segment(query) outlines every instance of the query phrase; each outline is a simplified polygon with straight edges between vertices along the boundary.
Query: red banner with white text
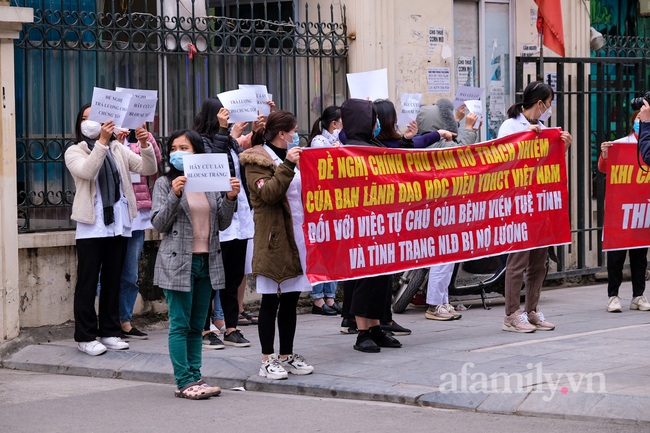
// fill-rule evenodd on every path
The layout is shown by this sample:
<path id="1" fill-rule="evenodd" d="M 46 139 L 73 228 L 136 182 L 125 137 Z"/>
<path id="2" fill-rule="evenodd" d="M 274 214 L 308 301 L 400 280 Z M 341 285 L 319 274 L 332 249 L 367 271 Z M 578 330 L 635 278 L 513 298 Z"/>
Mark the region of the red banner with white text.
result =
<path id="1" fill-rule="evenodd" d="M 605 197 L 603 232 L 603 250 L 614 250 L 644 247 L 650 246 L 650 167 L 641 162 L 637 155 L 637 143 L 616 142 L 608 150 Z"/>
<path id="2" fill-rule="evenodd" d="M 303 226 L 307 249 L 307 276 L 311 282 L 352 279 L 444 263 L 461 261 L 546 246 L 570 243 L 565 152 L 559 129 L 546 129 L 540 134 L 530 131 L 487 142 L 453 148 L 416 150 L 359 146 L 307 149 L 301 154 L 300 163 L 305 221 Z"/>

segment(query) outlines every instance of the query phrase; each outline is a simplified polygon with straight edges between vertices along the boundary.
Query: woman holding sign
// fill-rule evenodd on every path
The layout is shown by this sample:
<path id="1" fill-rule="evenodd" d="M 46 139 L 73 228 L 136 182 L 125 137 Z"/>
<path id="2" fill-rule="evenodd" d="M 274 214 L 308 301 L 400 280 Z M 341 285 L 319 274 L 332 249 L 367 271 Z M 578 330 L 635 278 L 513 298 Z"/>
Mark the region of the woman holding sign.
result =
<path id="1" fill-rule="evenodd" d="M 252 147 L 241 154 L 240 161 L 246 170 L 246 179 L 254 212 L 255 231 L 252 270 L 256 277 L 256 289 L 262 296 L 258 325 L 258 330 L 262 351 L 262 363 L 258 375 L 271 379 L 286 379 L 289 373 L 303 375 L 313 373 L 313 368 L 302 356 L 292 352 L 297 320 L 296 310 L 300 292 L 311 291 L 311 286 L 305 275 L 306 253 L 302 224 L 304 220 L 302 202 L 300 172 L 296 169 L 302 150 L 297 132 L 297 121 L 294 115 L 287 111 L 281 110 L 270 113 L 264 128 L 255 132 L 252 137 Z M 276 313 L 280 347 L 278 356 L 274 352 Z"/>
<path id="2" fill-rule="evenodd" d="M 163 236 L 157 255 L 154 273 L 154 283 L 163 289 L 168 306 L 169 318 L 169 350 L 177 388 L 175 395 L 180 398 L 203 399 L 220 394 L 220 388 L 207 386 L 202 380 L 200 371 L 202 360 L 202 333 L 213 289 L 221 288 L 224 284 L 224 275 L 219 238 L 219 230 L 224 230 L 230 225 L 240 187 L 239 181 L 235 178 L 230 178 L 231 191 L 227 191 L 225 200 L 220 192 L 184 192 L 187 178 L 184 174 L 183 160 L 185 155 L 206 153 L 201 138 L 195 131 L 181 130 L 172 133 L 168 141 L 168 152 L 171 169 L 167 175 L 158 179 L 154 187 L 152 214 L 152 224 Z"/>
<path id="3" fill-rule="evenodd" d="M 515 332 L 528 333 L 538 330 L 553 330 L 556 326 L 545 319 L 544 314 L 538 310 L 538 302 L 540 297 L 542 285 L 546 274 L 548 255 L 548 247 L 512 253 L 507 258 L 505 283 L 506 313 L 503 323 L 503 330 Z M 541 123 L 547 121 L 552 113 L 551 108 L 554 92 L 550 86 L 540 81 L 529 83 L 523 93 L 523 100 L 510 107 L 507 113 L 509 118 L 504 121 L 499 130 L 498 138 L 528 130 L 539 132 L 546 127 Z M 567 151 L 573 139 L 568 132 L 562 131 L 561 136 Z M 525 274 L 525 310 L 520 310 L 520 295 Z"/>
<path id="4" fill-rule="evenodd" d="M 137 155 L 116 139 L 114 121 L 109 121 L 102 124 L 89 120 L 91 109 L 88 103 L 81 108 L 76 120 L 75 130 L 77 143 L 69 147 L 65 154 L 65 163 L 74 180 L 76 191 L 72 207 L 72 219 L 76 221 L 77 277 L 74 298 L 75 338 L 79 350 L 90 355 L 100 355 L 108 349 L 128 349 L 130 345 L 119 338 L 122 334 L 119 315 L 119 299 L 120 279 L 128 241 L 132 231 L 131 220 L 137 216 L 136 198 L 129 173 L 134 172 L 144 175 L 154 175 L 157 170 L 156 158 L 152 145 L 148 141 L 149 134 L 145 128 L 139 128 L 136 133 L 141 155 Z M 101 271 L 101 289 L 99 300 L 99 316 L 95 310 L 95 300 Z"/>
<path id="5" fill-rule="evenodd" d="M 650 311 L 650 304 L 644 295 L 647 264 L 647 255 L 648 247 L 625 250 L 613 250 L 607 251 L 608 295 L 607 312 L 623 312 L 618 294 L 623 278 L 623 268 L 629 250 L 630 266 L 632 280 L 633 298 L 630 304 L 630 310 Z M 598 160 L 598 170 L 604 173 L 609 173 L 608 152 L 610 148 L 618 143 L 637 143 L 640 124 L 639 109 L 632 114 L 633 129 L 628 136 L 612 142 L 605 142 L 601 144 L 601 153 Z M 607 211 L 604 216 L 607 218 Z"/>

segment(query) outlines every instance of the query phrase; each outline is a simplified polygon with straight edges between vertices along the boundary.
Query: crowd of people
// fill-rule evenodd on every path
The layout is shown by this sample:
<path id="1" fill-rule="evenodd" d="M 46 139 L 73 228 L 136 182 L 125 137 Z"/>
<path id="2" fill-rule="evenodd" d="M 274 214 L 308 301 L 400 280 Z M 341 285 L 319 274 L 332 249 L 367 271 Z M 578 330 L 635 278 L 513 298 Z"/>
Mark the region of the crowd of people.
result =
<path id="1" fill-rule="evenodd" d="M 294 351 L 299 294 L 310 291 L 313 315 L 341 317 L 341 333 L 356 334 L 354 349 L 369 354 L 403 346 L 396 337 L 412 332 L 394 322 L 391 310 L 391 276 L 379 275 L 341 282 L 330 282 L 311 286 L 305 274 L 306 264 L 300 165 L 302 148 L 295 114 L 272 107 L 270 116 L 260 116 L 245 135 L 247 124 L 229 122 L 230 113 L 216 97 L 205 99 L 191 129 L 176 130 L 167 141 L 168 170 L 157 175 L 162 152 L 144 124 L 133 133 L 116 129 L 112 121 L 102 124 L 89 120 L 90 104 L 81 108 L 76 123 L 76 144 L 67 149 L 65 160 L 76 186 L 72 217 L 77 223 L 76 238 L 78 265 L 74 302 L 75 339 L 81 352 L 91 355 L 129 348 L 128 340 L 148 337 L 130 323 L 137 294 L 138 265 L 146 228 L 154 227 L 162 236 L 154 270 L 154 284 L 163 289 L 169 312 L 169 352 L 176 384 L 176 397 L 202 400 L 220 394 L 221 388 L 207 384 L 201 377 L 202 350 L 251 346 L 240 326 L 256 323 L 261 351 L 260 377 L 283 380 L 288 374 L 307 375 L 315 370 L 304 357 Z M 421 107 L 417 118 L 399 132 L 395 105 L 389 100 L 348 99 L 340 106 L 326 107 L 313 126 L 306 146 L 317 147 L 356 145 L 395 148 L 442 148 L 476 143 L 481 119 L 443 99 Z M 555 328 L 537 306 L 547 266 L 548 248 L 511 253 L 507 259 L 504 330 L 524 333 Z M 540 132 L 551 113 L 553 89 L 543 82 L 533 82 L 524 89 L 522 100 L 508 109 L 508 119 L 500 126 L 499 137 L 528 130 Z M 220 152 L 228 157 L 231 190 L 227 192 L 185 192 L 184 156 Z M 453 263 L 430 267 L 425 318 L 432 320 L 454 320 L 462 317 L 449 302 L 449 288 L 456 270 Z M 630 250 L 634 297 L 630 309 L 650 310 L 650 304 L 644 296 L 647 248 Z M 609 285 L 607 311 L 622 311 L 618 294 L 626 251 L 608 253 Z M 247 276 L 253 276 L 261 301 L 258 318 L 243 309 L 243 295 Z M 603 143 L 599 169 L 606 170 L 608 148 L 617 143 Z M 650 106 L 632 114 L 636 121 L 650 121 Z M 561 133 L 565 151 L 571 145 L 572 137 L 567 131 Z M 641 125 L 640 135 L 650 141 L 650 129 Z M 336 301 L 338 285 L 343 289 L 342 306 Z M 519 304 L 522 285 L 526 292 L 524 308 Z M 636 128 L 626 140 L 636 140 L 640 130 Z M 95 311 L 95 296 L 99 292 L 99 310 Z M 650 142 L 641 154 L 650 156 Z M 276 326 L 280 346 L 275 348 Z"/>

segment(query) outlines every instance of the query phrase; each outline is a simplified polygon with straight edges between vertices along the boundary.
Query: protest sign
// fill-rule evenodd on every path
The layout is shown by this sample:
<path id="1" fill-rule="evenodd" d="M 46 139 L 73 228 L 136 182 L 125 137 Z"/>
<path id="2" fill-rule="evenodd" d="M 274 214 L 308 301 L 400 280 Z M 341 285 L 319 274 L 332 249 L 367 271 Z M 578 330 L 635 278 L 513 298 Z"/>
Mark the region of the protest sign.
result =
<path id="1" fill-rule="evenodd" d="M 311 282 L 353 279 L 372 275 L 389 274 L 405 270 L 567 243 L 571 241 L 568 211 L 568 198 L 565 153 L 559 129 L 537 132 L 529 131 L 482 143 L 454 148 L 417 150 L 380 148 L 363 146 L 344 146 L 336 148 L 305 149 L 301 155 L 302 190 L 305 220 L 303 225 L 307 250 L 307 276 Z"/>
<path id="2" fill-rule="evenodd" d="M 398 116 L 397 123 L 398 126 L 404 126 L 408 125 L 411 121 L 415 121 L 420 107 L 422 98 L 422 94 L 416 93 L 403 93 L 401 96 L 401 110 Z"/>
<path id="3" fill-rule="evenodd" d="M 364 99 L 368 99 L 372 101 L 379 99 L 388 99 L 389 95 L 388 88 L 387 69 L 383 69 L 357 73 L 348 73 L 347 78 L 348 86 L 351 98 Z"/>
<path id="4" fill-rule="evenodd" d="M 480 123 L 482 119 L 483 111 L 482 102 L 479 100 L 469 100 L 464 102 L 469 112 L 479 116 L 473 126 L 473 129 L 479 129 Z"/>
<path id="5" fill-rule="evenodd" d="M 267 102 L 270 98 L 267 89 L 266 85 L 254 85 L 240 84 L 238 89 L 251 89 L 255 92 L 256 96 L 257 109 L 260 115 L 268 116 L 270 113 L 270 107 Z"/>
<path id="6" fill-rule="evenodd" d="M 457 109 L 463 105 L 465 101 L 472 100 L 481 100 L 484 92 L 483 88 L 463 86 L 458 86 L 453 103 L 454 105 L 454 109 Z"/>
<path id="7" fill-rule="evenodd" d="M 255 121 L 258 119 L 257 98 L 255 92 L 249 88 L 229 91 L 217 95 L 223 106 L 229 110 L 229 123 L 233 123 Z"/>
<path id="8" fill-rule="evenodd" d="M 128 93 L 114 91 L 95 87 L 93 91 L 90 114 L 88 120 L 104 123 L 113 120 L 116 127 L 121 127 L 122 123 L 127 112 L 132 95 Z"/>
<path id="9" fill-rule="evenodd" d="M 646 247 L 650 246 L 650 167 L 637 160 L 637 142 L 631 142 L 616 142 L 608 151 L 608 156 L 606 160 L 606 180 L 603 231 L 603 250 L 614 250 Z"/>
<path id="10" fill-rule="evenodd" d="M 157 90 L 133 89 L 120 87 L 116 87 L 116 91 L 131 94 L 132 96 L 129 109 L 125 117 L 125 120 L 132 116 L 137 119 L 142 117 L 142 115 L 147 114 L 143 121 L 140 121 L 139 125 L 135 127 L 127 126 L 123 123 L 122 128 L 134 129 L 140 126 L 145 122 L 152 122 L 155 120 L 156 106 L 158 98 L 158 94 Z M 128 122 L 129 125 L 137 123 L 135 119 Z"/>
<path id="11" fill-rule="evenodd" d="M 211 153 L 209 154 L 200 154 L 184 155 L 183 160 L 184 173 L 187 178 L 185 186 L 185 191 L 192 192 L 222 191 L 231 191 L 230 178 L 230 170 L 227 155 L 222 153 L 216 154 Z"/>

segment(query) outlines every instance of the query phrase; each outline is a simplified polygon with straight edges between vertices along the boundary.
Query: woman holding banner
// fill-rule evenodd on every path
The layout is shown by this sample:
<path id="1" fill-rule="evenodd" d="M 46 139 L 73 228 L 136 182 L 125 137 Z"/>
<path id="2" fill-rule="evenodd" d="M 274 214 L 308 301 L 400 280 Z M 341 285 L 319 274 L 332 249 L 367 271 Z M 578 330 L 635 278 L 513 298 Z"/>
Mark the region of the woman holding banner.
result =
<path id="1" fill-rule="evenodd" d="M 503 330 L 524 333 L 529 333 L 538 330 L 552 330 L 556 327 L 545 318 L 544 314 L 538 310 L 538 302 L 540 297 L 542 285 L 546 274 L 548 255 L 548 247 L 512 253 L 507 258 L 505 283 L 506 313 L 503 323 Z M 523 100 L 511 106 L 507 113 L 509 118 L 504 121 L 499 130 L 498 137 L 502 137 L 520 132 L 531 130 L 538 132 L 545 128 L 543 122 L 547 121 L 552 114 L 551 105 L 554 95 L 553 89 L 549 85 L 539 81 L 530 83 L 523 91 Z M 562 131 L 561 137 L 565 145 L 565 152 L 569 147 L 573 138 L 568 132 Z M 525 274 L 525 310 L 520 310 L 520 295 Z"/>
<path id="2" fill-rule="evenodd" d="M 156 157 L 152 146 L 148 141 L 149 135 L 146 129 L 141 127 L 136 130 L 141 156 L 137 155 L 115 138 L 115 123 L 109 120 L 103 124 L 90 120 L 91 107 L 88 103 L 82 107 L 76 119 L 75 130 L 77 143 L 69 147 L 65 154 L 65 163 L 74 180 L 76 191 L 72 207 L 72 219 L 76 221 L 77 279 L 74 296 L 75 340 L 80 351 L 93 356 L 100 355 L 108 349 L 128 349 L 129 345 L 120 338 L 122 331 L 119 314 L 119 299 L 120 279 L 128 241 L 132 231 L 131 220 L 137 216 L 136 198 L 131 181 L 130 172 L 153 176 L 157 170 Z M 99 298 L 99 316 L 95 310 L 95 301 L 99 279 L 102 287 Z"/>
<path id="3" fill-rule="evenodd" d="M 403 345 L 396 339 L 382 330 L 380 320 L 384 318 L 387 303 L 390 304 L 391 294 L 391 275 L 376 275 L 378 276 L 365 277 L 344 282 L 344 314 L 347 309 L 355 316 L 358 333 L 354 349 L 362 352 L 371 353 L 379 353 L 382 347 L 398 348 Z M 385 147 L 377 138 L 381 131 L 381 126 L 377 118 L 377 114 L 372 102 L 359 99 L 349 99 L 343 103 L 341 107 L 343 123 L 347 140 L 347 145 L 357 145 Z"/>
<path id="4" fill-rule="evenodd" d="M 607 312 L 623 312 L 618 294 L 623 277 L 623 267 L 629 250 L 630 266 L 632 281 L 633 298 L 630 304 L 630 310 L 650 311 L 650 303 L 644 295 L 647 264 L 647 255 L 648 247 L 625 250 L 607 250 L 608 294 Z M 611 142 L 605 142 L 601 144 L 601 153 L 598 160 L 598 170 L 607 174 L 609 170 L 608 155 L 609 148 L 619 143 L 630 143 L 637 144 L 640 124 L 639 109 L 632 114 L 633 129 L 628 136 Z M 607 211 L 604 216 L 607 218 Z"/>
<path id="5" fill-rule="evenodd" d="M 246 168 L 246 179 L 254 212 L 253 218 L 255 227 L 252 269 L 256 277 L 256 289 L 262 296 L 258 322 L 258 330 L 262 352 L 262 363 L 258 375 L 271 379 L 287 379 L 288 373 L 303 375 L 312 373 L 314 368 L 300 355 L 293 352 L 293 348 L 297 319 L 297 305 L 301 291 L 311 291 L 311 286 L 305 275 L 306 255 L 304 235 L 302 230 L 303 216 L 300 173 L 296 170 L 302 150 L 297 132 L 297 121 L 294 115 L 281 109 L 270 114 L 264 127 L 253 134 L 251 142 L 253 146 L 239 155 L 240 163 Z M 274 350 L 276 315 L 280 343 L 279 357 Z"/>

